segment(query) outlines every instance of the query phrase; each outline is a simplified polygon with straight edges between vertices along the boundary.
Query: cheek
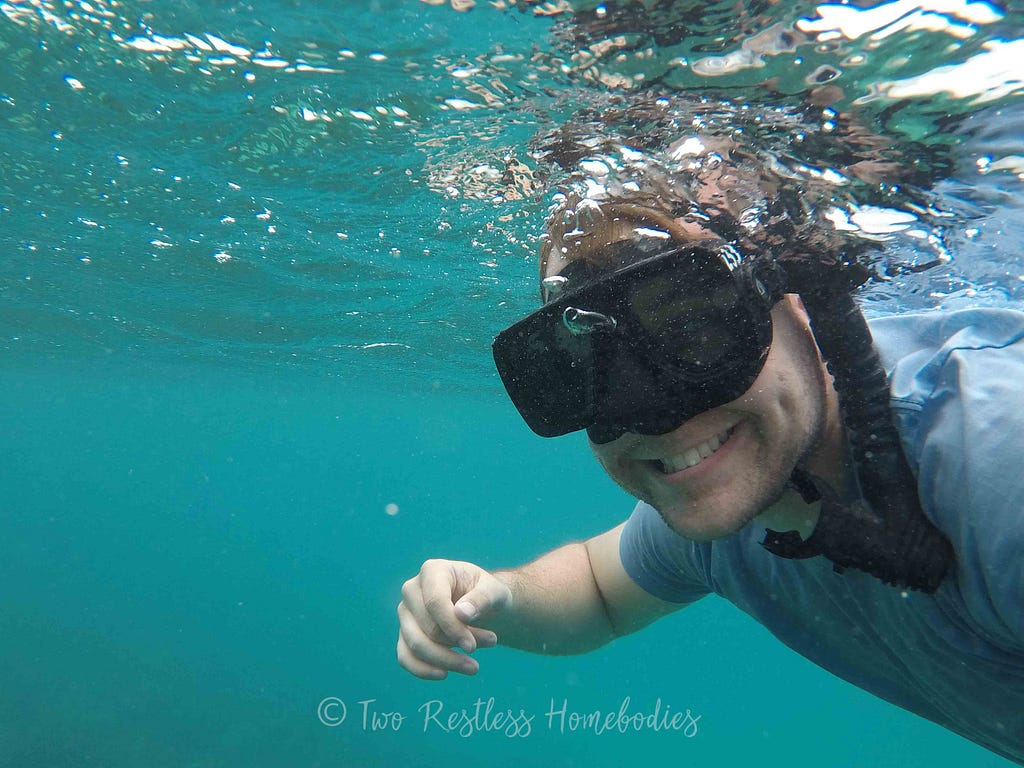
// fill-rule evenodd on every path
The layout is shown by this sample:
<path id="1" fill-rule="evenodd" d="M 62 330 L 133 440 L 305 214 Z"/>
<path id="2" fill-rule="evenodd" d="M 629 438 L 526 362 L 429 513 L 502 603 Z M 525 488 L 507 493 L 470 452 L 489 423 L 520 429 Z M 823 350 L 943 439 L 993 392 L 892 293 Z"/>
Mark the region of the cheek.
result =
<path id="1" fill-rule="evenodd" d="M 780 441 L 801 446 L 818 431 L 823 407 L 822 393 L 814 376 L 814 371 L 806 367 L 802 368 L 795 368 L 779 375 L 776 398 L 778 418 L 782 427 Z"/>
<path id="2" fill-rule="evenodd" d="M 630 468 L 634 466 L 632 462 L 623 461 L 617 452 L 591 445 L 592 451 L 606 474 L 621 486 L 627 486 L 632 487 L 635 483 L 634 473 Z"/>

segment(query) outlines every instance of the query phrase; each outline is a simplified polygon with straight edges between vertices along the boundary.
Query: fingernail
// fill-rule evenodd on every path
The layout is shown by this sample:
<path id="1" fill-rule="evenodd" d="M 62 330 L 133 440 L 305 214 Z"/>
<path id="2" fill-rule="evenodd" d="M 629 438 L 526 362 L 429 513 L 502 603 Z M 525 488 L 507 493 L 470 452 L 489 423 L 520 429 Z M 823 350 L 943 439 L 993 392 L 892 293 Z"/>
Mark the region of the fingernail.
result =
<path id="1" fill-rule="evenodd" d="M 468 654 L 476 650 L 476 645 L 475 641 L 471 638 L 464 638 L 459 641 L 459 647 Z"/>
<path id="2" fill-rule="evenodd" d="M 463 621 L 471 621 L 476 618 L 478 612 L 476 606 L 471 602 L 467 600 L 456 602 L 455 609 Z"/>

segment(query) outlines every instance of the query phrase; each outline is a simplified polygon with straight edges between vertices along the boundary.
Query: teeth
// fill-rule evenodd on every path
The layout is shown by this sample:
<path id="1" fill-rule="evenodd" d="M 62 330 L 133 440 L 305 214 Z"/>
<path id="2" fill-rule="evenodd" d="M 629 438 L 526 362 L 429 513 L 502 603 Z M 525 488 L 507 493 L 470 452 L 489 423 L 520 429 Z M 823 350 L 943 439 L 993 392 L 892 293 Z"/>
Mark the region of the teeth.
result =
<path id="1" fill-rule="evenodd" d="M 728 430 L 699 445 L 689 449 L 681 454 L 661 459 L 660 462 L 663 473 L 669 474 L 695 466 L 703 460 L 714 453 L 729 437 Z"/>

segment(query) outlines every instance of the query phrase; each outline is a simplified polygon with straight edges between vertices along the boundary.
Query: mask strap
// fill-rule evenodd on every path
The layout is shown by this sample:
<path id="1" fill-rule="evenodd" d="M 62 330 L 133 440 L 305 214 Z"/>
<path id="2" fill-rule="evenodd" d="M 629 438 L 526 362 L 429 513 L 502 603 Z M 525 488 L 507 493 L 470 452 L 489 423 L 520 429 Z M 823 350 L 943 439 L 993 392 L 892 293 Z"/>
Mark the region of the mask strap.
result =
<path id="1" fill-rule="evenodd" d="M 840 569 L 854 567 L 895 586 L 917 589 L 930 593 L 936 591 L 954 558 L 950 542 L 928 519 L 921 508 L 915 479 L 903 454 L 900 437 L 890 417 L 888 383 L 865 320 L 841 274 L 828 275 L 812 265 L 798 264 L 786 266 L 791 288 L 801 295 L 819 348 L 833 378 L 864 499 L 850 504 L 842 502 L 832 488 L 820 478 L 811 479 L 822 501 L 818 524 L 806 542 L 794 532 L 768 532 L 762 545 L 781 557 L 800 558 L 823 554 Z"/>

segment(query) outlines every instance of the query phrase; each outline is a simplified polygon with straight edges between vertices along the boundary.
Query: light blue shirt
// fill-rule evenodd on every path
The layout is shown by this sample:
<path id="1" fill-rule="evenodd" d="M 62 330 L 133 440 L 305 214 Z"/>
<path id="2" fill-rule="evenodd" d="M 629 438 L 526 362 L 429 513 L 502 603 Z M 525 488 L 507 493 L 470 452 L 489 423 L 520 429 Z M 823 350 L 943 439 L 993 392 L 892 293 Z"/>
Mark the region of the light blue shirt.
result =
<path id="1" fill-rule="evenodd" d="M 898 590 L 852 568 L 840 575 L 824 557 L 785 561 L 760 547 L 765 527 L 754 522 L 734 535 L 716 542 L 694 543 L 672 532 L 652 507 L 639 503 L 623 530 L 619 554 L 628 573 L 643 589 L 665 600 L 687 604 L 711 592 L 722 595 L 766 627 L 790 648 L 854 685 L 931 720 L 1010 759 L 1024 763 L 1024 313 L 996 308 L 878 318 L 870 323 L 875 343 L 890 378 L 891 407 L 925 512 L 952 542 L 957 561 L 934 596 Z"/>

